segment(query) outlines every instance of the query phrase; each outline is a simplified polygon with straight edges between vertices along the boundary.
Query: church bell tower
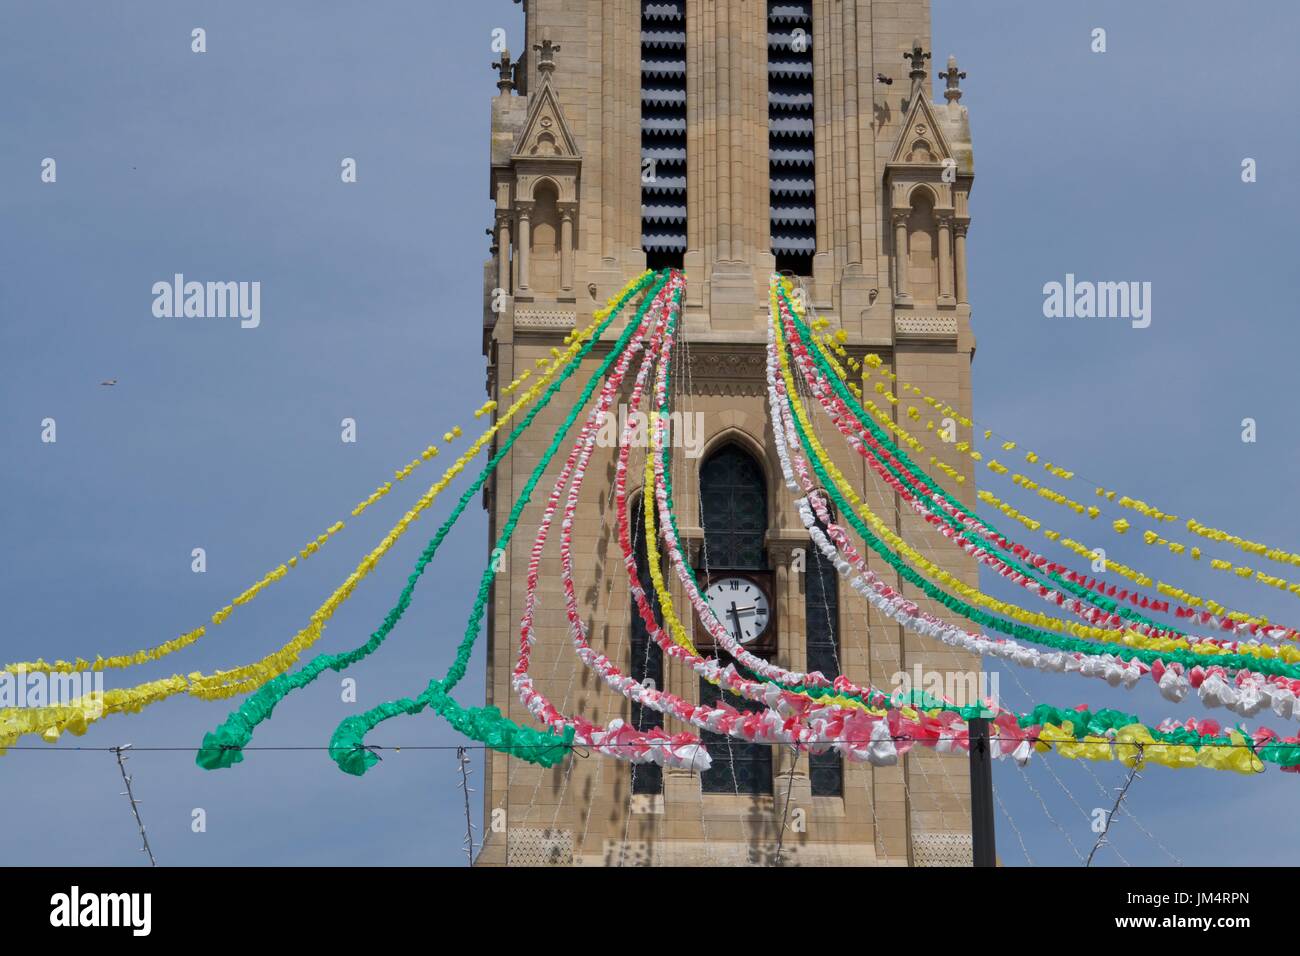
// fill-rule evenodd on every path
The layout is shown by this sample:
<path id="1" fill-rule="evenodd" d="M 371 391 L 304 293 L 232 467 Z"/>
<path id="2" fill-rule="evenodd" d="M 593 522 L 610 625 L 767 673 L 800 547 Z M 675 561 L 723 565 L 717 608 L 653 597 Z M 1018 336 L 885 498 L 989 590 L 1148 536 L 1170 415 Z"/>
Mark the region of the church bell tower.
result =
<path id="1" fill-rule="evenodd" d="M 642 269 L 672 267 L 684 270 L 682 410 L 703 423 L 696 449 L 674 449 L 680 531 L 703 587 L 747 588 L 766 612 L 754 650 L 791 669 L 841 673 L 888 690 L 896 673 L 979 673 L 979 659 L 908 633 L 861 600 L 814 551 L 782 481 L 766 411 L 765 356 L 769 277 L 777 270 L 801 278 L 812 310 L 842 332 L 851 357 L 879 354 L 888 370 L 967 417 L 971 412 L 971 364 L 975 349 L 967 284 L 967 240 L 973 168 L 969 123 L 955 60 L 947 59 L 945 102 L 933 102 L 929 0 L 524 0 L 525 30 L 518 49 L 496 61 L 490 151 L 492 254 L 484 269 L 484 349 L 489 397 L 558 345 Z M 855 865 L 971 864 L 968 758 L 915 751 L 885 768 L 705 735 L 714 766 L 703 774 L 576 755 L 549 770 L 488 752 L 481 865 L 772 865 Z M 689 699 L 715 699 L 719 691 L 660 655 L 632 608 L 614 524 L 611 484 L 617 449 L 598 448 L 589 468 L 575 533 L 577 585 L 591 644 L 629 673 Z M 558 581 L 559 556 L 546 554 L 532 675 L 545 695 L 600 724 L 618 716 L 644 729 L 663 716 L 641 712 L 589 673 L 572 653 Z M 521 723 L 533 722 L 509 686 L 524 598 L 529 543 L 515 539 L 489 603 L 487 701 Z M 831 452 L 872 509 L 931 560 L 968 583 L 977 584 L 975 565 L 931 530 L 842 442 Z M 527 434 L 500 465 L 485 495 L 492 541 L 547 443 Z M 919 460 L 973 507 L 973 462 L 936 438 Z M 544 436 L 558 428 L 579 387 L 570 383 L 532 429 Z M 873 571 L 938 616 L 951 619 L 874 558 Z M 536 527 L 544 502 L 532 502 L 519 526 Z M 576 378 L 584 381 L 601 357 L 600 345 Z M 675 604 L 689 608 L 674 579 Z"/>

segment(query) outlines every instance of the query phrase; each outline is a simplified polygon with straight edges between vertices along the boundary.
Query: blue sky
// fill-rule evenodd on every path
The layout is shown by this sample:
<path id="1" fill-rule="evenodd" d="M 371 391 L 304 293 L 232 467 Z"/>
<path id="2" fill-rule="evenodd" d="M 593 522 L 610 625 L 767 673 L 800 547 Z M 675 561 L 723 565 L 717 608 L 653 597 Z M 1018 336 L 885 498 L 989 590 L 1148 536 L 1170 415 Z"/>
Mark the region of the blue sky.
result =
<path id="1" fill-rule="evenodd" d="M 133 649 L 188 630 L 363 499 L 383 477 L 454 423 L 468 427 L 482 395 L 480 276 L 490 218 L 486 176 L 490 30 L 521 27 L 520 8 L 504 0 L 468 4 L 391 2 L 360 6 L 337 3 L 133 3 L 9 3 L 0 8 L 0 85 L 7 97 L 0 133 L 0 507 L 0 656 L 9 659 Z M 1292 165 L 1300 151 L 1287 72 L 1300 13 L 1282 0 L 1233 6 L 1200 2 L 1054 4 L 936 0 L 934 61 L 960 57 L 977 156 L 969 276 L 979 348 L 974 370 L 977 420 L 1081 474 L 1152 503 L 1280 546 L 1300 546 L 1300 522 L 1289 502 L 1300 437 L 1293 401 L 1296 189 Z M 254 753 L 235 771 L 201 773 L 182 752 L 138 753 L 131 763 L 156 856 L 167 865 L 459 863 L 464 819 L 452 753 L 405 750 L 360 781 L 339 773 L 321 752 Z M 8 863 L 121 864 L 142 859 L 111 754 L 16 750 L 0 760 L 3 857 Z M 1130 803 L 1146 828 L 1187 863 L 1272 863 L 1293 855 L 1300 833 L 1284 811 L 1299 780 L 1273 772 L 1260 779 L 1152 769 L 1135 785 Z M 183 656 L 180 667 L 208 670 L 256 658 L 291 634 L 416 495 L 413 483 Z M 384 654 L 355 672 L 362 705 L 415 691 L 412 676 L 442 673 L 476 582 L 485 524 L 476 505 L 446 545 L 476 560 L 437 562 Z M 1038 761 L 1026 773 L 999 765 L 996 785 L 1036 863 L 1076 861 L 1054 818 L 1085 854 L 1091 845 L 1085 819 Z M 179 271 L 194 279 L 262 281 L 262 325 L 153 319 L 149 287 Z M 1043 318 L 1042 285 L 1065 277 L 1152 282 L 1153 324 L 1142 331 L 1116 321 Z M 350 647 L 376 626 L 450 502 L 437 505 L 330 623 L 322 648 Z M 107 721 L 73 744 L 193 747 L 229 706 L 184 699 Z M 1291 598 L 1150 551 L 1132 536 L 1113 540 L 1114 556 L 1226 601 L 1297 621 Z M 320 743 L 346 713 L 336 680 L 323 680 L 288 703 L 258 735 L 260 746 Z M 1076 679 L 1020 674 L 1032 699 L 1120 706 L 1151 720 L 1200 708 L 1168 705 L 1149 686 L 1128 694 Z M 448 728 L 429 717 L 392 723 L 376 739 L 409 746 L 457 743 Z M 1131 862 L 1169 862 L 1153 842 L 1121 820 L 1113 841 Z M 1108 803 L 1080 768 L 1059 760 L 1051 766 L 1085 810 Z M 1023 863 L 1016 837 L 999 815 L 1002 860 Z M 463 700 L 481 698 L 481 657 L 465 682 Z M 339 184 L 342 157 L 358 159 L 359 184 Z M 1027 699 L 1003 669 L 1003 699 L 1018 707 Z M 57 159 L 58 184 L 39 183 L 39 162 Z M 207 28 L 208 53 L 190 53 L 192 27 Z M 1258 160 L 1259 182 L 1240 182 L 1241 158 Z M 357 419 L 357 444 L 339 442 L 343 417 Z M 1107 29 L 1108 52 L 1089 52 L 1092 28 Z M 38 441 L 44 417 L 58 421 L 56 445 Z M 1259 442 L 1242 444 L 1240 421 L 1258 420 Z M 192 548 L 206 548 L 208 573 L 190 572 Z M 208 833 L 190 832 L 193 808 L 206 810 Z M 1103 765 L 1095 773 L 1111 787 L 1123 774 Z"/>

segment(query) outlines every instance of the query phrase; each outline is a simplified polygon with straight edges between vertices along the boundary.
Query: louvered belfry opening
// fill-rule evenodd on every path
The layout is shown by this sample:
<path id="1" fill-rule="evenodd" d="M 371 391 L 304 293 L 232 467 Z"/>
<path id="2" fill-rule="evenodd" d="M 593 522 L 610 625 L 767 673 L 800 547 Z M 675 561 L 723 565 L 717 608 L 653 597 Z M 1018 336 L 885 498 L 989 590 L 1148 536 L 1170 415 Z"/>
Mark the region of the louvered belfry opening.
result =
<path id="1" fill-rule="evenodd" d="M 687 177 L 685 0 L 642 0 L 641 47 L 642 243 L 649 269 L 682 268 L 687 244 Z"/>
<path id="2" fill-rule="evenodd" d="M 768 101 L 771 198 L 771 242 L 777 270 L 810 277 L 816 245 L 813 58 L 811 0 L 768 0 Z"/>

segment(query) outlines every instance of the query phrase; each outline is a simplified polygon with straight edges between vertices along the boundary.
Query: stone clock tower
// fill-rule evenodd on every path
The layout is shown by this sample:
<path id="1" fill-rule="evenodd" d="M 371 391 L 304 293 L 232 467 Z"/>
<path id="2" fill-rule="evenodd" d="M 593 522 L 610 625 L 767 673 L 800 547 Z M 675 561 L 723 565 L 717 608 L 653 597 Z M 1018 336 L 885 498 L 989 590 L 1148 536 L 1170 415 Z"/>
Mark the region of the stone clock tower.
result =
<path id="1" fill-rule="evenodd" d="M 754 648 L 787 667 L 845 674 L 887 689 L 898 671 L 972 674 L 979 659 L 901 632 L 810 556 L 807 537 L 780 478 L 765 409 L 764 358 L 768 279 L 778 269 L 803 277 L 814 310 L 847 333 L 852 355 L 877 352 L 902 379 L 970 415 L 973 343 L 965 248 L 973 170 L 969 126 L 955 63 L 948 61 L 946 103 L 931 102 L 930 5 L 922 0 L 527 0 L 518 58 L 501 57 L 492 109 L 490 188 L 496 206 L 491 258 L 485 265 L 484 350 L 491 398 L 645 267 L 682 267 L 687 275 L 683 336 L 690 357 L 678 406 L 704 423 L 696 458 L 675 449 L 678 519 L 703 584 L 754 589 L 769 613 Z M 486 772 L 483 865 L 772 865 L 791 864 L 927 865 L 971 863 L 967 760 L 917 752 L 884 769 L 707 736 L 715 766 L 703 775 L 576 756 L 548 771 L 492 753 Z M 611 488 L 616 449 L 596 449 L 575 528 L 578 588 L 593 645 L 632 674 L 689 699 L 718 692 L 662 658 L 633 615 L 617 542 Z M 602 724 L 618 716 L 647 728 L 662 716 L 639 712 L 586 671 L 571 651 L 559 583 L 559 557 L 550 549 L 545 562 L 532 675 L 556 705 Z M 531 537 L 511 547 L 490 604 L 487 701 L 524 723 L 532 720 L 510 690 Z M 870 507 L 931 558 L 973 585 L 975 566 L 929 531 L 842 442 L 827 443 Z M 493 540 L 564 411 L 557 399 L 498 469 L 485 497 Z M 971 461 L 936 440 L 928 451 L 967 480 L 946 485 L 973 505 Z M 545 495 L 525 512 L 520 528 L 536 528 Z M 872 566 L 896 585 L 887 565 Z"/>

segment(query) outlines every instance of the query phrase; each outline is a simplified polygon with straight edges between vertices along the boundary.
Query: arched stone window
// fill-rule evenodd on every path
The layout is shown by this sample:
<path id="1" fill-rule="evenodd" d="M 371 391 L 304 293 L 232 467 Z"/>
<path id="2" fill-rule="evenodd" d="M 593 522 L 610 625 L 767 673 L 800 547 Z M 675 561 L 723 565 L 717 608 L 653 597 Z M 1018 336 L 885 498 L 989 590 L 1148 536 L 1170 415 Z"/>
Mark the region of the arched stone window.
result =
<path id="1" fill-rule="evenodd" d="M 701 518 L 709 565 L 713 568 L 738 570 L 767 568 L 764 550 L 764 537 L 767 527 L 766 479 L 761 465 L 738 445 L 731 443 L 724 446 L 707 458 L 700 471 Z"/>
<path id="2" fill-rule="evenodd" d="M 761 464 L 737 444 L 727 444 L 709 456 L 700 469 L 701 524 L 704 531 L 706 568 L 711 574 L 723 571 L 766 571 L 764 540 L 768 520 L 766 476 Z M 772 793 L 772 747 L 765 744 L 746 744 L 728 736 L 702 731 L 701 736 L 712 757 L 712 767 L 700 776 L 704 792 L 755 795 Z M 727 704 L 740 710 L 763 710 L 763 705 L 721 692 L 717 686 L 700 679 L 700 701 L 712 705 L 722 697 Z M 729 658 L 720 648 L 717 656 L 725 662 Z"/>
<path id="3" fill-rule="evenodd" d="M 934 197 L 928 188 L 920 187 L 913 191 L 907 229 L 908 239 L 908 273 L 913 301 L 919 304 L 933 304 L 937 302 L 939 293 L 938 270 L 938 252 L 939 248 L 938 231 Z"/>
<path id="4" fill-rule="evenodd" d="M 534 292 L 544 294 L 555 294 L 560 288 L 560 219 L 558 205 L 558 192 L 552 182 L 544 181 L 537 186 L 534 195 L 535 204 L 532 216 L 531 245 L 531 267 L 530 286 Z"/>

